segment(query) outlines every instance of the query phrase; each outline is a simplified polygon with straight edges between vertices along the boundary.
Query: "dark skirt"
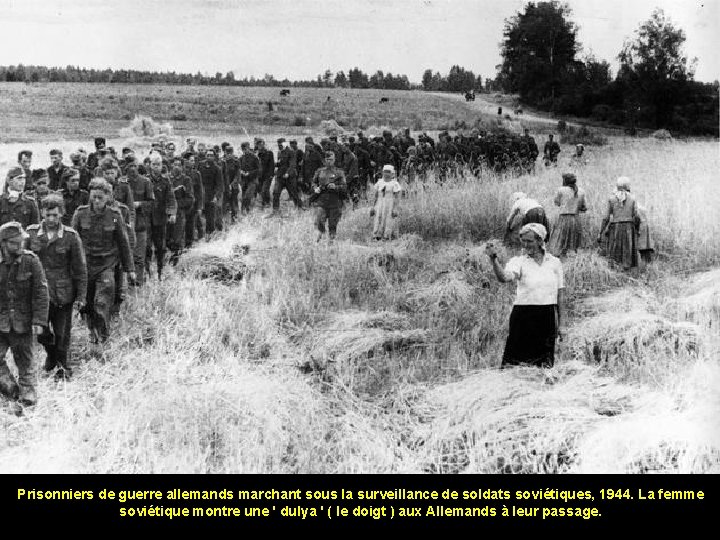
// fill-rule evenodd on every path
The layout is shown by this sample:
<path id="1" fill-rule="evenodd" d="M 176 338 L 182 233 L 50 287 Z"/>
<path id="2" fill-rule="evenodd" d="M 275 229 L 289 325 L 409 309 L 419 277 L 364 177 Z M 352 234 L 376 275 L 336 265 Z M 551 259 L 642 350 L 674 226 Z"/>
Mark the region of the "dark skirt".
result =
<path id="1" fill-rule="evenodd" d="M 556 305 L 514 305 L 510 316 L 509 331 L 503 356 L 501 367 L 523 364 L 528 364 L 540 367 L 552 367 L 554 363 L 555 342 L 557 333 Z"/>
<path id="2" fill-rule="evenodd" d="M 543 239 L 546 243 L 550 236 L 550 226 L 544 210 L 542 207 L 537 207 L 531 209 L 527 211 L 523 219 L 522 224 L 523 226 L 530 223 L 536 223 L 540 224 L 544 226 L 547 232 L 547 236 Z"/>
<path id="3" fill-rule="evenodd" d="M 561 214 L 554 228 L 548 244 L 548 249 L 553 255 L 558 256 L 565 255 L 569 250 L 576 251 L 582 247 L 582 230 L 580 218 L 577 214 Z"/>
<path id="4" fill-rule="evenodd" d="M 638 260 L 637 237 L 635 226 L 633 222 L 619 222 L 610 224 L 607 240 L 607 252 L 609 257 L 625 269 L 629 269 L 638 266 Z"/>

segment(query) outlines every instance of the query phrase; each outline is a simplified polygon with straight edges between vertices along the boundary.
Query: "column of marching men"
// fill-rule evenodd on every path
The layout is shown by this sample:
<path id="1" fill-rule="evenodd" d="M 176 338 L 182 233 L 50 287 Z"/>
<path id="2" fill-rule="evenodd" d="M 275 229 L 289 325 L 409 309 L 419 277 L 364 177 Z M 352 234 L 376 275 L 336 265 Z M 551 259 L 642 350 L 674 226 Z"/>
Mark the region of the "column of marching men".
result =
<path id="1" fill-rule="evenodd" d="M 317 144 L 308 136 L 301 150 L 295 140 L 277 139 L 275 152 L 260 138 L 241 144 L 239 157 L 231 144 L 209 145 L 188 138 L 183 153 L 177 153 L 174 143 L 166 140 L 154 143 L 149 155 L 140 161 L 131 148 L 123 148 L 119 156 L 103 137 L 95 138 L 95 151 L 89 154 L 81 149 L 70 154 L 71 165 L 64 164 L 62 151 L 52 149 L 48 169 L 32 169 L 32 151 L 20 151 L 17 165 L 8 170 L 0 206 L 0 392 L 28 406 L 36 403 L 36 372 L 32 356 L 33 334 L 46 351 L 45 370 L 67 380 L 72 374 L 69 355 L 73 308 L 83 316 L 93 342 L 104 343 L 109 337 L 111 318 L 118 313 L 130 287 L 141 287 L 149 279 L 162 279 L 165 262 L 176 264 L 182 253 L 200 239 L 210 240 L 217 232 L 258 206 L 270 218 L 279 216 L 283 189 L 300 212 L 313 204 L 317 209 L 314 221 L 318 241 L 327 233 L 332 243 L 347 199 L 355 209 L 371 185 L 373 194 L 373 238 L 377 240 L 393 238 L 401 188 L 398 178 L 408 183 L 425 181 L 432 167 L 436 182 L 461 173 L 462 164 L 495 168 L 514 159 L 523 173 L 532 170 L 540 151 L 531 135 L 504 137 L 473 131 L 469 137 L 440 133 L 438 142 L 423 132 L 415 142 L 406 128 L 395 135 L 386 130 L 380 137 L 326 137 Z M 548 225 L 540 204 L 517 193 L 508 231 L 533 220 Z M 569 219 L 557 243 L 558 251 L 577 250 L 579 228 Z M 550 135 L 542 153 L 546 167 L 556 163 L 560 148 Z M 12 375 L 4 359 L 10 348 L 18 368 L 18 378 Z M 574 175 L 564 175 L 564 184 L 572 186 L 571 200 L 579 200 Z M 584 200 L 564 213 L 575 216 L 584 210 Z M 581 158 L 583 149 L 579 144 L 574 158 Z"/>

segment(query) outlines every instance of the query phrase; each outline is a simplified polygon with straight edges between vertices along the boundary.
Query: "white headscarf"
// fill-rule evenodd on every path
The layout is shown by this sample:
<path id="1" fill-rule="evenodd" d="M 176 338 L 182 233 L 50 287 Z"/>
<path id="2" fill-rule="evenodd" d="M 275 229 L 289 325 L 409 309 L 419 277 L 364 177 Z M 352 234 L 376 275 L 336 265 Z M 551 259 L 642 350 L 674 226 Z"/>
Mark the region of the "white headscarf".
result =
<path id="1" fill-rule="evenodd" d="M 542 224 L 536 223 L 528 223 L 521 228 L 519 234 L 521 236 L 527 232 L 532 232 L 539 238 L 540 242 L 540 247 L 544 249 L 545 245 L 545 239 L 547 235 L 547 229 Z"/>
<path id="2" fill-rule="evenodd" d="M 630 178 L 623 176 L 617 179 L 616 184 L 616 190 L 614 193 L 614 195 L 618 201 L 622 204 L 625 202 L 627 193 L 630 191 Z"/>

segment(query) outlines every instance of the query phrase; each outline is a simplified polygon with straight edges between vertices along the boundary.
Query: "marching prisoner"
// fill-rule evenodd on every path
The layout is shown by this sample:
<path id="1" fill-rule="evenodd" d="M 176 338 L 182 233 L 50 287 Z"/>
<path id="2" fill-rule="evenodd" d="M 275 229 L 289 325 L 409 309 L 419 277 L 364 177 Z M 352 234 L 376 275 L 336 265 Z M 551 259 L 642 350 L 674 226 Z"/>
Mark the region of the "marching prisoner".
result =
<path id="1" fill-rule="evenodd" d="M 149 229 L 151 242 L 147 242 L 147 258 L 146 269 L 149 268 L 149 262 L 152 257 L 153 247 L 155 255 L 158 280 L 162 279 L 166 249 L 166 232 L 168 224 L 174 224 L 176 220 L 177 204 L 171 181 L 162 171 L 163 167 L 162 157 L 155 152 L 151 157 L 150 168 L 150 179 L 152 183 L 154 196 Z"/>
<path id="2" fill-rule="evenodd" d="M 79 310 L 83 310 L 86 296 L 87 278 L 86 261 L 80 238 L 76 231 L 62 223 L 65 209 L 61 194 L 52 193 L 41 202 L 41 211 L 43 219 L 40 224 L 28 227 L 28 246 L 38 257 L 43 267 L 47 281 L 49 298 L 48 332 L 41 334 L 37 339 L 44 347 L 47 355 L 43 369 L 50 371 L 58 367 L 56 378 L 68 379 L 71 374 L 69 352 L 71 336 L 73 305 L 77 305 Z"/>
<path id="3" fill-rule="evenodd" d="M 86 257 L 88 278 L 87 292 L 85 306 L 87 323 L 93 342 L 106 341 L 109 335 L 110 310 L 115 298 L 115 281 L 114 270 L 118 263 L 122 264 L 123 269 L 128 275 L 130 282 L 135 282 L 132 254 L 122 215 L 119 210 L 111 208 L 108 203 L 112 193 L 112 187 L 103 179 L 98 178 L 90 182 L 90 205 L 78 207 L 72 221 L 72 228 L 78 232 L 81 238 Z"/>
<path id="4" fill-rule="evenodd" d="M 29 225 L 39 223 L 39 211 L 36 202 L 25 190 L 27 179 L 26 181 L 25 171 L 20 167 L 14 167 L 7 173 L 6 186 L 6 191 L 0 197 L 0 225 L 12 221 L 18 221 L 24 229 Z"/>
<path id="5" fill-rule="evenodd" d="M 241 147 L 242 155 L 240 159 L 239 178 L 239 184 L 242 201 L 241 204 L 241 211 L 243 215 L 249 214 L 251 207 L 258 185 L 261 169 L 261 164 L 259 159 L 251 150 L 249 142 L 242 142 Z"/>
<path id="6" fill-rule="evenodd" d="M 46 279 L 39 258 L 31 251 L 23 249 L 26 234 L 20 223 L 11 221 L 0 226 L 0 392 L 11 399 L 18 399 L 21 404 L 31 406 L 37 402 L 36 385 L 36 367 L 33 356 L 33 335 L 40 335 L 47 324 L 48 310 L 48 291 Z M 12 352 L 18 372 L 18 378 L 14 378 L 5 360 L 9 348 Z"/>
<path id="7" fill-rule="evenodd" d="M 80 188 L 81 175 L 80 171 L 74 168 L 68 168 L 64 171 L 62 181 L 65 187 L 61 192 L 63 197 L 65 211 L 62 216 L 62 223 L 69 227 L 74 213 L 79 206 L 87 205 L 89 201 L 89 192 Z"/>
<path id="8" fill-rule="evenodd" d="M 186 219 L 189 213 L 191 214 L 195 202 L 193 182 L 192 178 L 184 173 L 182 159 L 177 156 L 171 160 L 171 179 L 177 206 L 176 217 L 174 224 L 168 221 L 167 230 L 167 241 L 171 254 L 170 260 L 171 264 L 176 265 L 179 259 L 180 254 L 185 246 L 185 237 Z"/>
<path id="9" fill-rule="evenodd" d="M 139 168 L 136 160 L 126 162 L 126 181 L 132 190 L 135 210 L 135 218 L 134 227 L 135 239 L 133 253 L 134 267 L 138 285 L 144 284 L 145 278 L 145 269 L 147 253 L 147 240 L 153 204 L 155 198 L 152 183 L 148 178 L 139 174 Z"/>

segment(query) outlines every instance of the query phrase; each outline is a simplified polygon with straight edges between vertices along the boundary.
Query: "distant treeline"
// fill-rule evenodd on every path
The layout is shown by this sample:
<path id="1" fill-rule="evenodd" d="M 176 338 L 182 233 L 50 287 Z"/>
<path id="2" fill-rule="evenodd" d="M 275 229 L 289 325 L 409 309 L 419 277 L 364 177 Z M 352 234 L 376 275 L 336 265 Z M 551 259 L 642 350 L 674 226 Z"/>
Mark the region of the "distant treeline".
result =
<path id="1" fill-rule="evenodd" d="M 412 88 L 407 75 L 395 75 L 378 70 L 372 76 L 364 73 L 356 67 L 346 73 L 342 71 L 335 73 L 327 70 L 312 80 L 301 80 L 293 81 L 286 79 L 278 80 L 273 75 L 267 74 L 261 78 L 254 77 L 238 79 L 232 71 L 225 74 L 219 72 L 212 76 L 206 76 L 199 72 L 195 74 L 185 73 L 129 70 L 97 69 L 87 69 L 74 66 L 54 67 L 28 65 L 0 66 L 0 82 L 42 82 L 87 83 L 151 84 L 224 86 L 240 86 L 303 87 L 326 88 L 332 87 L 407 90 Z"/>
<path id="2" fill-rule="evenodd" d="M 521 102 L 557 114 L 589 118 L 634 128 L 668 129 L 673 133 L 719 136 L 718 97 L 719 82 L 703 83 L 694 80 L 696 59 L 690 59 L 682 52 L 686 37 L 684 31 L 673 24 L 659 8 L 653 11 L 650 18 L 639 26 L 633 39 L 626 40 L 618 56 L 620 68 L 616 76 L 612 76 L 609 63 L 588 55 L 578 58 L 581 47 L 577 39 L 578 26 L 572 21 L 572 12 L 568 6 L 555 1 L 528 2 L 523 11 L 506 21 L 502 50 L 503 62 L 494 81 L 486 80 L 486 88 L 519 95 Z"/>

